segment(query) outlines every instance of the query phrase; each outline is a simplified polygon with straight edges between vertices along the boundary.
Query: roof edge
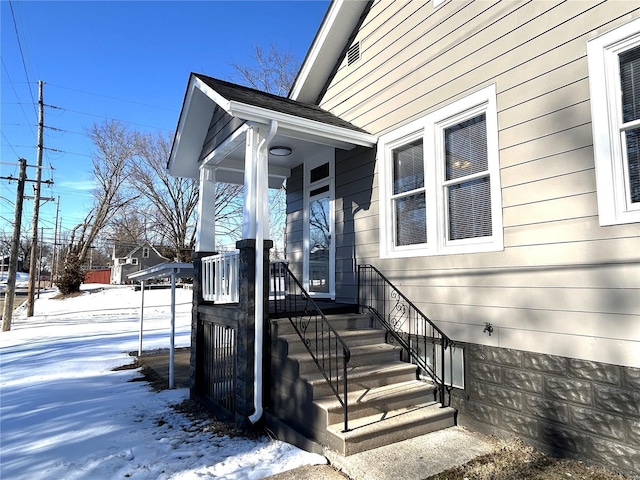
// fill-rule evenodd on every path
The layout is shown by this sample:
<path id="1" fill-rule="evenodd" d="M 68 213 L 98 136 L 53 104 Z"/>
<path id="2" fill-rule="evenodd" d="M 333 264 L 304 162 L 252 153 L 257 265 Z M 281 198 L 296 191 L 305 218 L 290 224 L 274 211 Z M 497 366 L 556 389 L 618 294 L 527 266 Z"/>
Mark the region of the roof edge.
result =
<path id="1" fill-rule="evenodd" d="M 317 104 L 318 99 L 325 85 L 326 81 L 330 76 L 345 49 L 346 45 L 366 8 L 370 4 L 370 0 L 333 0 L 311 45 L 290 90 L 289 97 L 294 100 Z"/>

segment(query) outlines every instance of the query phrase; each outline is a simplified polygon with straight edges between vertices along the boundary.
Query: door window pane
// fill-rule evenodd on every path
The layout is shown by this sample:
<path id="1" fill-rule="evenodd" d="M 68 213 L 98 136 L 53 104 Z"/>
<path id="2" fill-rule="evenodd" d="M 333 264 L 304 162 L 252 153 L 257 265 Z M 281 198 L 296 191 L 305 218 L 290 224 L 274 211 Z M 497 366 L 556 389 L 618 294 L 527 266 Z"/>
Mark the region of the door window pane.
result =
<path id="1" fill-rule="evenodd" d="M 329 278 L 330 272 L 330 202 L 328 196 L 321 196 L 310 201 L 309 216 L 309 292 L 316 293 L 329 293 L 330 282 Z"/>

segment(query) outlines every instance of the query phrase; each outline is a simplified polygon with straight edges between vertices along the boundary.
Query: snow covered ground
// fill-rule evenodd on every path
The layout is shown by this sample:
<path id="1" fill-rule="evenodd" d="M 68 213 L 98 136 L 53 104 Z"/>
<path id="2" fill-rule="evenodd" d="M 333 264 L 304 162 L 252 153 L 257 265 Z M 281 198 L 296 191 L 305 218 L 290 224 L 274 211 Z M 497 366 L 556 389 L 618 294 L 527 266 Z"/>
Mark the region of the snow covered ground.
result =
<path id="1" fill-rule="evenodd" d="M 137 351 L 138 341 L 140 294 L 129 287 L 102 286 L 102 290 L 90 285 L 91 290 L 78 297 L 61 300 L 52 300 L 53 292 L 44 294 L 35 302 L 35 316 L 26 319 L 23 306 L 15 312 L 11 332 L 0 332 L 0 478 L 17 480 L 58 479 L 113 479 L 117 478 L 193 480 L 218 479 L 259 479 L 303 465 L 327 463 L 325 457 L 305 452 L 285 443 L 268 439 L 231 438 L 197 428 L 184 416 L 170 407 L 188 398 L 188 389 L 153 392 L 146 382 L 129 382 L 142 374 L 137 370 L 112 370 L 134 361 L 126 352 Z M 170 327 L 170 290 L 145 291 L 145 308 L 143 349 L 168 348 Z M 191 291 L 178 289 L 176 293 L 176 347 L 189 346 Z"/>

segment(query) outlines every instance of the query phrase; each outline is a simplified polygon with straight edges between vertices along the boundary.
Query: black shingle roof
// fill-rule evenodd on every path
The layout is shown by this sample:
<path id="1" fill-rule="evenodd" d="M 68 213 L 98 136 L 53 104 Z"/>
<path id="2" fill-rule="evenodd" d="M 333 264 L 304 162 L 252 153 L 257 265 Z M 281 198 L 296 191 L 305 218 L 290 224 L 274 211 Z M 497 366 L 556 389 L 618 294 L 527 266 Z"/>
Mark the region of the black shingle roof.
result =
<path id="1" fill-rule="evenodd" d="M 278 112 L 295 116 L 306 119 L 363 133 L 369 133 L 364 130 L 326 111 L 315 105 L 303 103 L 286 98 L 228 82 L 203 75 L 194 73 L 194 75 L 227 100 L 259 107 Z"/>

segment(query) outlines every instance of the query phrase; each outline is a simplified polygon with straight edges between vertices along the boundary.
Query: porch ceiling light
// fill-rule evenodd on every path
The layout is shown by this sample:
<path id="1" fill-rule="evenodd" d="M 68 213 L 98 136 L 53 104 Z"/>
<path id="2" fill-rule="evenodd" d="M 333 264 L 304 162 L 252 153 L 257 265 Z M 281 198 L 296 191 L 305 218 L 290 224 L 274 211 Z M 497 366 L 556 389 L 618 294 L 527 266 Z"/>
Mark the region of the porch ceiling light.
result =
<path id="1" fill-rule="evenodd" d="M 293 150 L 289 147 L 283 146 L 272 146 L 269 151 L 272 155 L 279 156 L 287 156 L 291 154 Z"/>

